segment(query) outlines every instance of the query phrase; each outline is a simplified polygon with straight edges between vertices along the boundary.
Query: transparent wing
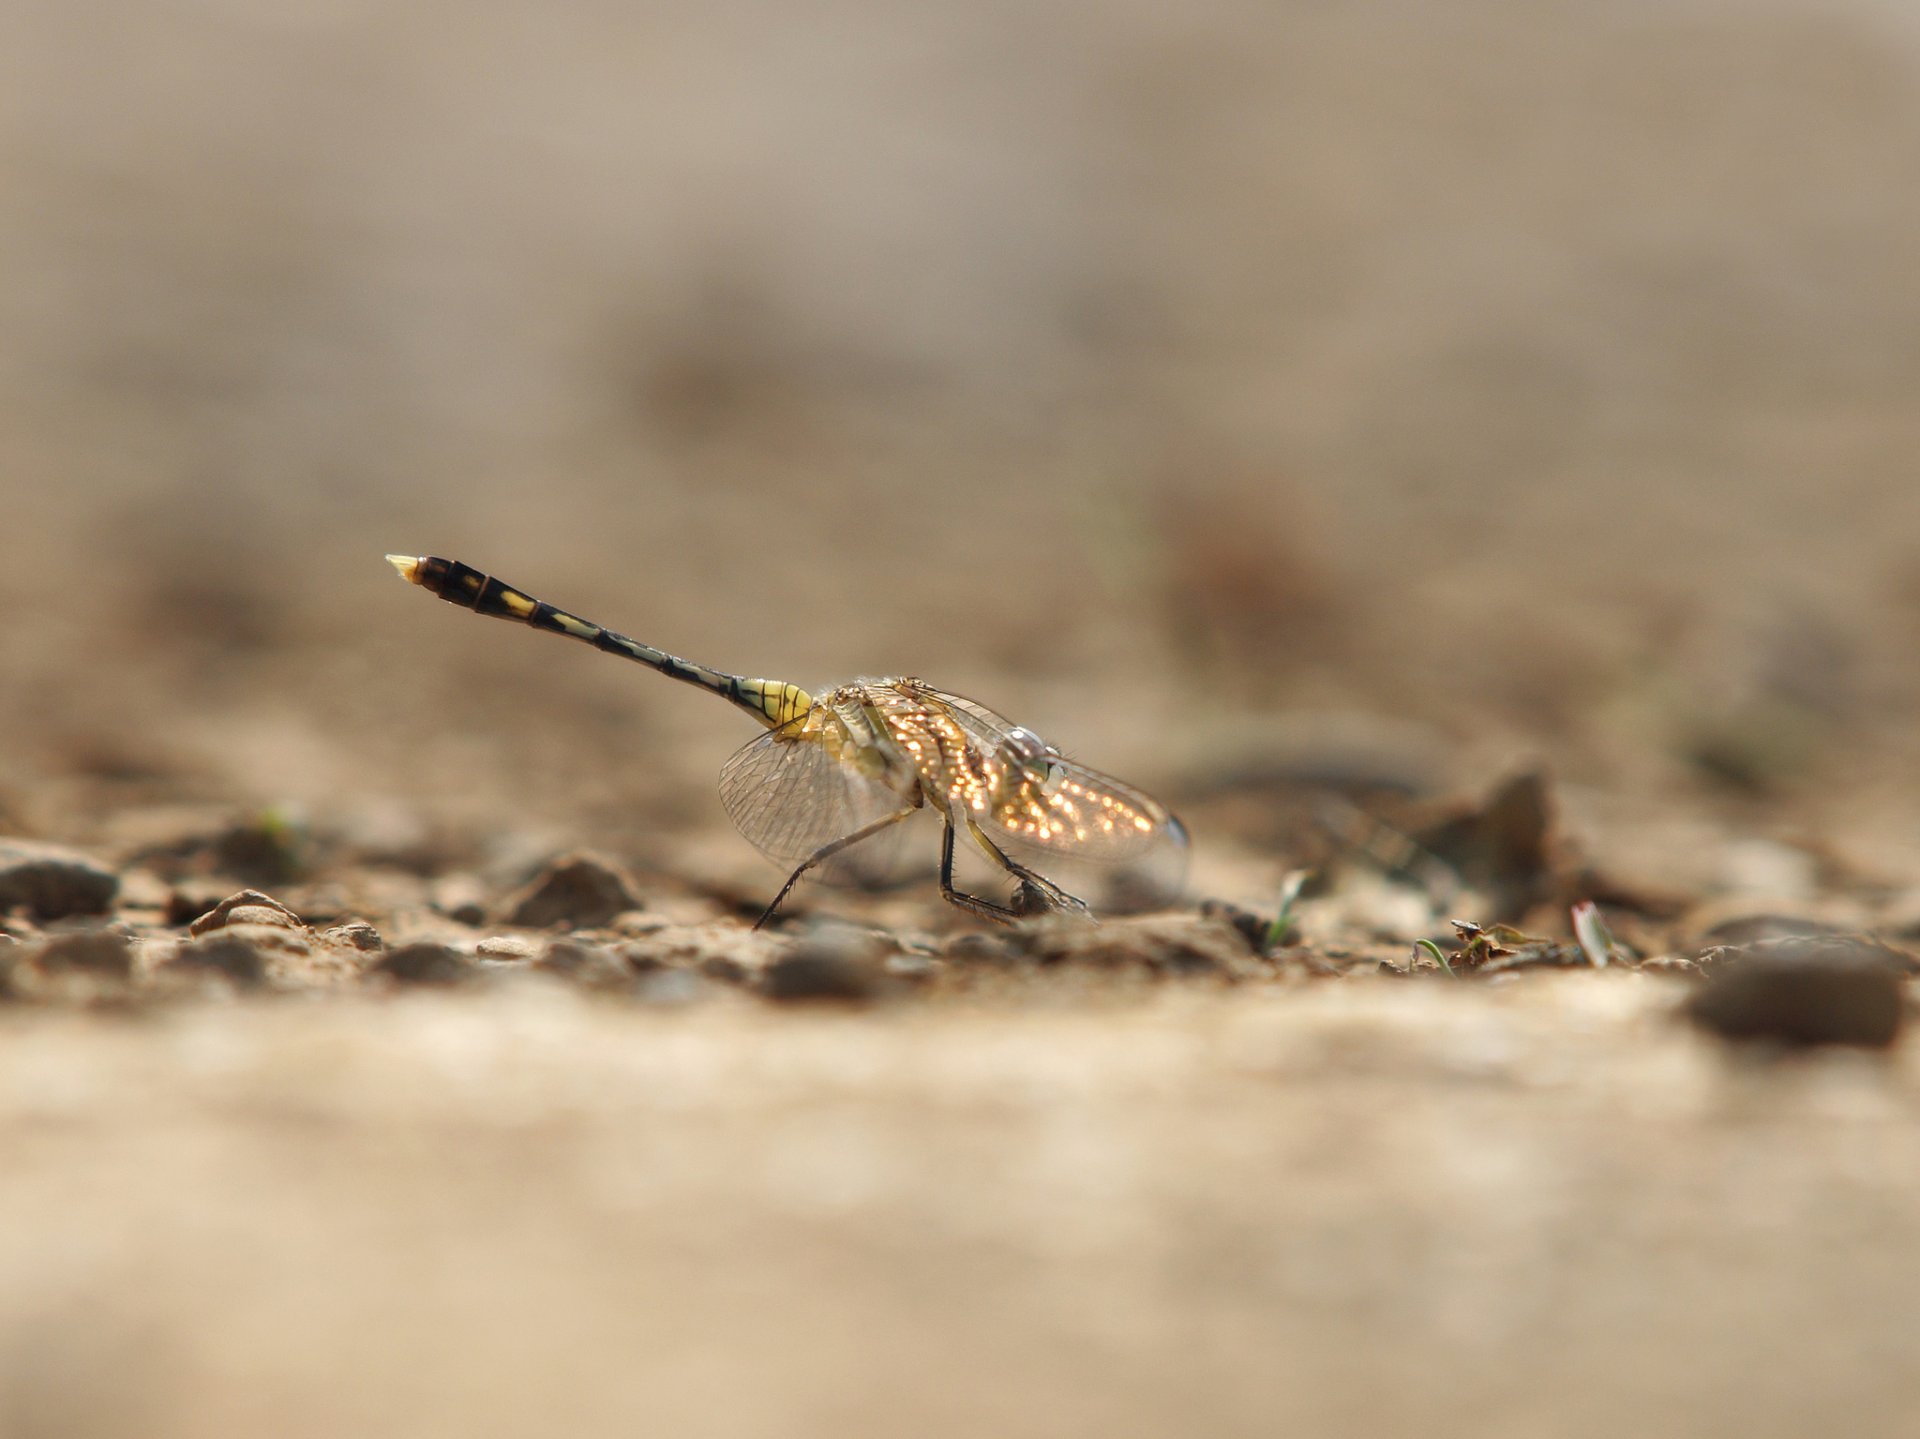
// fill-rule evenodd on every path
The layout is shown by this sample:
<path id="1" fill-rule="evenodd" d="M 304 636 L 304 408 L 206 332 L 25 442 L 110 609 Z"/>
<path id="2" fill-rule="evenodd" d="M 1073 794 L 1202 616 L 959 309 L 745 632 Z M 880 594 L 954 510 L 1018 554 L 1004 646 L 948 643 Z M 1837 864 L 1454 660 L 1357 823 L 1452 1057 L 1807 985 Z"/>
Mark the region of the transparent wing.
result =
<path id="1" fill-rule="evenodd" d="M 719 787 L 722 804 L 743 837 L 772 859 L 796 865 L 830 843 L 901 810 L 911 801 L 838 759 L 813 735 L 806 733 L 804 718 L 757 737 L 732 755 L 721 768 Z M 884 880 L 892 869 L 903 827 L 895 824 L 836 856 L 822 867 L 822 877 L 832 882 L 870 884 Z"/>
<path id="2" fill-rule="evenodd" d="M 1125 912 L 1163 908 L 1178 901 L 1186 879 L 1188 835 L 1184 825 L 1163 806 L 1133 787 L 1070 761 L 1055 761 L 1047 786 L 1029 785 L 978 817 L 983 831 L 1015 860 L 1029 866 L 1108 912 Z"/>
<path id="3" fill-rule="evenodd" d="M 934 691 L 931 696 L 947 707 L 977 750 L 990 799 L 973 817 L 996 842 L 1023 855 L 1102 865 L 1139 866 L 1184 873 L 1187 831 L 1164 805 L 1134 787 L 1069 759 L 1051 760 L 1045 782 L 1029 781 L 1008 788 L 996 753 L 1014 726 L 1002 716 L 965 697 Z"/>

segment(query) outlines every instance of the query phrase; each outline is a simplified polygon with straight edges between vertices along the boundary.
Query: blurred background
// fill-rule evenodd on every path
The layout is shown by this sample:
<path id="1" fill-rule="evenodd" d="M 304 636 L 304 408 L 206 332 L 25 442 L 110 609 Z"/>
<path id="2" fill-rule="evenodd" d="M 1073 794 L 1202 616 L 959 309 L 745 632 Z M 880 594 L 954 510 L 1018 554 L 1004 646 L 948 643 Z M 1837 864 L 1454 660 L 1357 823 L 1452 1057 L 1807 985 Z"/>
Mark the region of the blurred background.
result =
<path id="1" fill-rule="evenodd" d="M 0 734 L 0 802 L 15 829 L 85 839 L 137 797 L 347 808 L 398 802 L 469 822 L 511 811 L 629 843 L 718 824 L 711 774 L 737 736 L 694 694 L 533 637 L 465 619 L 396 585 L 382 552 L 444 553 L 693 659 L 810 684 L 905 671 L 981 696 L 1089 759 L 1187 797 L 1250 767 L 1328 762 L 1414 767 L 1440 785 L 1544 759 L 1569 783 L 1788 810 L 1891 803 L 1920 686 L 1920 268 L 1920 21 L 1886 0 L 1301 4 L 713 5 L 18 0 L 0 12 Z"/>

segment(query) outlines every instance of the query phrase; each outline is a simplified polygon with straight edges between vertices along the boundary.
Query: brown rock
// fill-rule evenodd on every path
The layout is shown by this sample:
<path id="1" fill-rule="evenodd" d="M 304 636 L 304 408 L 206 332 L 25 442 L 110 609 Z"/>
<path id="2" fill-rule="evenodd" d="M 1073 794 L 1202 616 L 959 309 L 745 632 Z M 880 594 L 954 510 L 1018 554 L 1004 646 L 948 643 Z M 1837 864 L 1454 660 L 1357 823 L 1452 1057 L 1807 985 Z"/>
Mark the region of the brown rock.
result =
<path id="1" fill-rule="evenodd" d="M 761 993 L 777 1002 L 869 1002 L 880 995 L 886 978 L 870 943 L 821 939 L 804 942 L 768 965 L 760 977 Z"/>
<path id="2" fill-rule="evenodd" d="M 634 970 L 620 957 L 604 949 L 567 940 L 557 940 L 550 944 L 535 964 L 535 969 L 567 979 L 586 988 L 602 990 L 618 990 L 632 987 L 637 979 Z"/>
<path id="3" fill-rule="evenodd" d="M 364 921 L 355 920 L 326 930 L 321 937 L 329 943 L 365 952 L 375 952 L 385 948 L 383 938 L 374 926 Z"/>
<path id="4" fill-rule="evenodd" d="M 182 943 L 165 967 L 170 971 L 211 973 L 221 975 L 244 987 L 254 987 L 264 982 L 267 970 L 266 959 L 260 950 L 243 938 L 229 931 Z"/>
<path id="5" fill-rule="evenodd" d="M 260 924 L 291 929 L 303 928 L 300 919 L 287 907 L 263 892 L 247 889 L 229 896 L 190 924 L 189 933 L 196 937 L 233 925 L 244 924 Z"/>
<path id="6" fill-rule="evenodd" d="M 626 878 L 616 868 L 592 856 L 577 853 L 556 861 L 504 904 L 502 917 L 505 923 L 532 928 L 562 927 L 580 929 L 604 926 L 621 913 L 641 907 Z"/>
<path id="7" fill-rule="evenodd" d="M 126 936 L 112 930 L 97 930 L 59 936 L 45 941 L 29 951 L 26 959 L 44 974 L 77 973 L 119 980 L 130 979 L 132 970 L 132 947 Z"/>
<path id="8" fill-rule="evenodd" d="M 52 845 L 8 839 L 0 841 L 0 912 L 21 908 L 43 923 L 76 915 L 104 914 L 110 909 L 120 884 L 116 873 L 79 852 Z"/>
<path id="9" fill-rule="evenodd" d="M 1885 947 L 1841 937 L 1819 937 L 1769 941 L 1721 950 L 1712 961 L 1712 975 L 1687 1004 L 1686 1013 L 1694 1023 L 1729 1040 L 1770 1042 L 1791 1048 L 1833 1044 L 1887 1048 L 1898 1038 L 1905 1013 L 1900 971 Z"/>
<path id="10" fill-rule="evenodd" d="M 447 946 L 428 942 L 406 944 L 389 952 L 372 966 L 370 973 L 385 976 L 402 985 L 452 986 L 471 980 L 477 973 L 476 965 L 465 956 Z"/>

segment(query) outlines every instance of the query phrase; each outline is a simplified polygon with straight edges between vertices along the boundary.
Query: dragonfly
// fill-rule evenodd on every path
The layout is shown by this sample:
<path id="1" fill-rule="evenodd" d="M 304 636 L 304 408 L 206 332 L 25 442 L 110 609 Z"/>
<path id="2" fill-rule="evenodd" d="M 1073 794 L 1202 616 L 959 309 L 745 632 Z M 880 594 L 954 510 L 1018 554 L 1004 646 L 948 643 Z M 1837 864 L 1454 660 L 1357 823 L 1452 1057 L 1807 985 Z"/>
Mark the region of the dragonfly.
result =
<path id="1" fill-rule="evenodd" d="M 765 729 L 724 762 L 719 783 L 722 805 L 743 836 L 771 859 L 796 866 L 753 928 L 766 927 L 808 873 L 853 881 L 873 872 L 856 862 L 914 815 L 931 810 L 944 824 L 938 882 L 944 898 L 969 913 L 1004 924 L 1046 913 L 1090 915 L 1090 906 L 1040 871 L 1063 864 L 1153 875 L 1158 895 L 1176 891 L 1188 841 L 1187 829 L 1166 807 L 1136 788 L 1065 757 L 1060 750 L 981 704 L 908 676 L 857 679 L 817 696 L 792 683 L 730 674 L 682 659 L 559 609 L 460 561 L 431 556 L 388 555 L 401 578 L 463 608 L 581 641 L 718 695 L 756 719 Z M 961 890 L 954 883 L 955 844 L 963 836 L 1001 873 L 1019 882 L 1010 904 Z"/>

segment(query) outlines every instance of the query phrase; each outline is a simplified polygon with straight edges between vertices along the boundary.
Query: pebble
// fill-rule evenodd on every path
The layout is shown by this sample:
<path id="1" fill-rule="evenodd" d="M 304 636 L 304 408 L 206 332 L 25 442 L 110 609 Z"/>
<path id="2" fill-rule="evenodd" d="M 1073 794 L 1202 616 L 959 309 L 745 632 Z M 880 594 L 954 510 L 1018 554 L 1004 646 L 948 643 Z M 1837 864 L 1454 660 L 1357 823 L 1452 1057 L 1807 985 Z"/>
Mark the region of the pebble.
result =
<path id="1" fill-rule="evenodd" d="M 761 974 L 760 989 L 765 998 L 778 1002 L 808 1002 L 829 1001 L 865 1003 L 879 996 L 884 982 L 883 972 L 866 948 L 827 942 L 804 942 L 771 963 Z"/>
<path id="2" fill-rule="evenodd" d="M 528 961 L 533 959 L 540 950 L 537 940 L 522 936 L 512 935 L 508 936 L 490 936 L 479 941 L 475 947 L 476 958 L 495 961 Z"/>
<path id="3" fill-rule="evenodd" d="M 556 861 L 504 904 L 502 916 L 504 923 L 531 928 L 563 927 L 581 929 L 605 927 L 619 914 L 642 906 L 625 877 L 609 864 L 590 855 L 574 854 Z"/>
<path id="4" fill-rule="evenodd" d="M 173 971 L 192 971 L 220 974 L 244 987 L 256 986 L 264 982 L 267 970 L 265 955 L 244 938 L 228 931 L 182 943 L 165 967 Z"/>
<path id="5" fill-rule="evenodd" d="M 384 939 L 374 926 L 364 921 L 355 920 L 327 929 L 322 936 L 323 940 L 335 945 L 351 948 L 363 952 L 375 952 L 385 948 Z"/>
<path id="6" fill-rule="evenodd" d="M 1771 940 L 1708 952 L 1701 963 L 1711 963 L 1712 974 L 1688 1002 L 1685 1012 L 1694 1023 L 1729 1040 L 1770 1042 L 1787 1047 L 1838 1045 L 1885 1048 L 1898 1039 L 1905 1012 L 1900 970 L 1887 947 L 1847 936 Z"/>
<path id="7" fill-rule="evenodd" d="M 535 963 L 535 969 L 563 978 L 587 988 L 601 990 L 618 990 L 632 988 L 636 979 L 635 972 L 622 958 L 605 949 L 568 940 L 555 940 Z"/>
<path id="8" fill-rule="evenodd" d="M 429 942 L 417 942 L 402 946 L 387 953 L 371 967 L 370 973 L 383 975 L 402 985 L 449 986 L 460 984 L 474 977 L 478 972 L 472 960 L 448 946 Z"/>
<path id="9" fill-rule="evenodd" d="M 731 955 L 713 954 L 700 958 L 696 966 L 697 972 L 705 978 L 720 983 L 739 986 L 749 983 L 753 976 L 753 971 L 739 959 Z"/>
<path id="10" fill-rule="evenodd" d="M 63 847 L 19 840 L 0 839 L 0 912 L 21 907 L 42 923 L 77 915 L 105 914 L 111 907 L 120 883 L 115 872 L 85 855 Z"/>
<path id="11" fill-rule="evenodd" d="M 132 977 L 132 947 L 126 936 L 114 930 L 96 930 L 59 936 L 45 941 L 31 949 L 24 958 L 43 973 L 78 973 L 123 980 Z"/>
<path id="12" fill-rule="evenodd" d="M 189 926 L 189 934 L 196 937 L 234 925 L 249 924 L 291 929 L 303 929 L 300 919 L 287 907 L 263 892 L 247 889 L 238 892 L 219 902 L 213 909 L 193 920 Z"/>

